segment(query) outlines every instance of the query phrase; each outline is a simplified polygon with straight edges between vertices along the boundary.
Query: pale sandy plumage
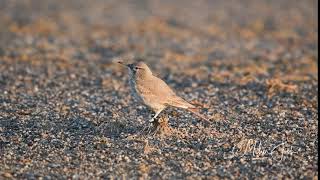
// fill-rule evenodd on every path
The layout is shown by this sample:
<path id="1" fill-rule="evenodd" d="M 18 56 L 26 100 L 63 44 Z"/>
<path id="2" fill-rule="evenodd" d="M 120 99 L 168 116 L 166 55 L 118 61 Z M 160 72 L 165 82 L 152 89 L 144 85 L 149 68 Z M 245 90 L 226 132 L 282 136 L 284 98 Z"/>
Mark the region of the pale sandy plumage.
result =
<path id="1" fill-rule="evenodd" d="M 193 105 L 189 103 L 180 97 L 176 95 L 176 94 L 164 81 L 157 77 L 153 75 L 151 70 L 145 63 L 141 62 L 125 65 L 128 66 L 130 79 L 129 80 L 133 96 L 143 103 L 149 107 L 156 113 L 154 117 L 149 121 L 153 121 L 160 113 L 163 110 L 167 107 L 170 106 L 186 109 L 195 114 L 202 119 L 206 120 L 208 119 L 198 113 L 198 109 Z M 124 65 L 121 61 L 120 63 Z"/>

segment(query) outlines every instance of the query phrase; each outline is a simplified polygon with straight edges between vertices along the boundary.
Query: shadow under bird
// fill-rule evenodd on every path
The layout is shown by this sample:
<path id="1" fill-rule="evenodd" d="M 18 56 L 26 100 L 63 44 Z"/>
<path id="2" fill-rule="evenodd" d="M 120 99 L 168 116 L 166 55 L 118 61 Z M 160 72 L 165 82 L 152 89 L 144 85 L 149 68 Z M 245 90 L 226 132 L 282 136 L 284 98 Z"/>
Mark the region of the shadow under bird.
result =
<path id="1" fill-rule="evenodd" d="M 169 106 L 185 109 L 191 112 L 199 117 L 204 120 L 208 121 L 208 119 L 199 113 L 199 109 L 182 98 L 176 95 L 176 94 L 164 81 L 157 77 L 153 75 L 153 74 L 149 67 L 143 62 L 138 62 L 130 64 L 125 64 L 121 61 L 117 62 L 125 66 L 129 69 L 129 81 L 132 93 L 135 98 L 149 107 L 156 113 L 150 121 L 153 122 L 162 111 Z"/>

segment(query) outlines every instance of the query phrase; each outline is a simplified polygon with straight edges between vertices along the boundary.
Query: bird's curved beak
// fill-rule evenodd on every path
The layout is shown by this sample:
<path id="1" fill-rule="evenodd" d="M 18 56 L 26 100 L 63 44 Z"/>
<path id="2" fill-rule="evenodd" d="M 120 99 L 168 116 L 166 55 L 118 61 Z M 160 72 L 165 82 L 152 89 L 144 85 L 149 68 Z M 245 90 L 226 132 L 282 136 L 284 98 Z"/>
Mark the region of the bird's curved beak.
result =
<path id="1" fill-rule="evenodd" d="M 124 66 L 129 67 L 129 65 L 122 62 L 123 61 L 118 61 L 118 63 Z"/>

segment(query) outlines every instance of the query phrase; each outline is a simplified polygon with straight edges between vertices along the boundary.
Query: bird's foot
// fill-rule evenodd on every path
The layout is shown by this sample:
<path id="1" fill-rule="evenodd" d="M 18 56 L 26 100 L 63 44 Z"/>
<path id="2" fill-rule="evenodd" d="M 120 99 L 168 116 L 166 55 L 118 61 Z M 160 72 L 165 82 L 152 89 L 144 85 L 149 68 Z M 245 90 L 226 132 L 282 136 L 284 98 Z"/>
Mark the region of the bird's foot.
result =
<path id="1" fill-rule="evenodd" d="M 156 120 L 153 118 L 148 121 L 151 123 L 152 123 Z"/>
<path id="2" fill-rule="evenodd" d="M 140 134 L 150 134 L 154 129 L 154 124 L 153 123 L 150 123 L 146 124 L 140 132 Z"/>

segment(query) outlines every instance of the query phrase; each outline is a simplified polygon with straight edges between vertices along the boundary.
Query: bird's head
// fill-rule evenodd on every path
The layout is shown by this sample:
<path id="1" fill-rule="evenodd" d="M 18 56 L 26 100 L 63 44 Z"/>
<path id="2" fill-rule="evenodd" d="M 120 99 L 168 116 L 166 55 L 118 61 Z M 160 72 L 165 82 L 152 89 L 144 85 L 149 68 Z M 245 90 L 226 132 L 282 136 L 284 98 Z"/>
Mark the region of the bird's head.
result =
<path id="1" fill-rule="evenodd" d="M 147 75 L 152 75 L 152 71 L 150 69 L 145 63 L 141 61 L 129 64 L 126 64 L 121 61 L 117 62 L 125 66 L 127 66 L 128 70 L 129 68 L 130 73 L 132 73 L 134 75 L 140 75 L 138 76 Z"/>

